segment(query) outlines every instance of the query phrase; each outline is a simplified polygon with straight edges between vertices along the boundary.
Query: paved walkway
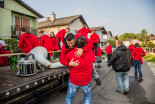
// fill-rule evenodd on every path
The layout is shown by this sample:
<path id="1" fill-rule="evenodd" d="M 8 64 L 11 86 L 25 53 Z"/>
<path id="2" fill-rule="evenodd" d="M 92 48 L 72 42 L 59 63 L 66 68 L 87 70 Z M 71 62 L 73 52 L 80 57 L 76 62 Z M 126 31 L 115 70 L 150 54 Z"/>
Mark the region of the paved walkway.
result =
<path id="1" fill-rule="evenodd" d="M 142 69 L 144 80 L 143 82 L 138 82 L 134 77 L 134 69 L 131 69 L 129 74 L 130 84 L 130 94 L 126 95 L 121 94 L 114 91 L 117 89 L 117 86 L 115 78 L 115 73 L 110 66 L 110 69 L 105 62 L 104 60 L 102 63 L 103 67 L 99 70 L 100 79 L 102 80 L 102 84 L 101 86 L 97 86 L 94 80 L 93 81 L 92 101 L 92 104 L 155 104 L 155 73 L 154 75 L 155 69 L 154 64 L 152 64 L 146 62 L 142 65 Z M 65 89 L 61 91 L 60 90 L 59 94 L 54 97 L 53 96 L 49 97 L 43 102 L 40 104 L 64 104 L 66 95 L 66 90 L 68 89 Z M 83 95 L 82 90 L 79 90 L 75 96 L 73 104 L 82 104 L 83 99 Z M 153 66 L 151 68 L 150 64 L 151 65 Z"/>

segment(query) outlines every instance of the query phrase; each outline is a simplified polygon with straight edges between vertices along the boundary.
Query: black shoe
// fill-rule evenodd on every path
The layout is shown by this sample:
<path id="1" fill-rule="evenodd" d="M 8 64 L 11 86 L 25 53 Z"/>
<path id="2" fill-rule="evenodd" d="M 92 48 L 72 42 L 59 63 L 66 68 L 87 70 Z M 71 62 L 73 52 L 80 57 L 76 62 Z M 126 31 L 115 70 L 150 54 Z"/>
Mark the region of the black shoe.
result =
<path id="1" fill-rule="evenodd" d="M 116 92 L 123 94 L 125 93 L 120 91 L 121 90 L 116 90 Z"/>
<path id="2" fill-rule="evenodd" d="M 95 80 L 98 86 L 99 85 L 100 87 L 101 83 L 101 80 L 98 78 L 96 79 Z"/>
<path id="3" fill-rule="evenodd" d="M 125 94 L 129 94 L 129 90 L 125 90 L 124 93 Z"/>

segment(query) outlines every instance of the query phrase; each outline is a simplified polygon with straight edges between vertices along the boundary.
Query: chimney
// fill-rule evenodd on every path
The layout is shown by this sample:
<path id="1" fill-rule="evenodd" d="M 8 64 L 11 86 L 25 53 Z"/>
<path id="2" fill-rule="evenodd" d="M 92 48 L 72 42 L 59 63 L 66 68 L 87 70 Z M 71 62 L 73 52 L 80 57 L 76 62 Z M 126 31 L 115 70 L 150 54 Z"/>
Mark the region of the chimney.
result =
<path id="1" fill-rule="evenodd" d="M 50 21 L 50 17 L 46 17 L 46 21 Z"/>
<path id="2" fill-rule="evenodd" d="M 51 21 L 54 21 L 56 18 L 56 14 L 53 13 L 55 12 L 52 12 L 51 17 Z"/>

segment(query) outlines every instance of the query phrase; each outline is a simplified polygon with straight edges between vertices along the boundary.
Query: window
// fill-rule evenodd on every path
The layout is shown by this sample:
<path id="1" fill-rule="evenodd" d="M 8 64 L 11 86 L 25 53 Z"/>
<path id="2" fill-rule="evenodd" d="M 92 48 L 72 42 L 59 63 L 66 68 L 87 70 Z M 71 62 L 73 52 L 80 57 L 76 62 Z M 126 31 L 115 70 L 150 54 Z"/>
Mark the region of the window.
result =
<path id="1" fill-rule="evenodd" d="M 0 7 L 3 8 L 4 8 L 4 0 L 0 0 Z"/>

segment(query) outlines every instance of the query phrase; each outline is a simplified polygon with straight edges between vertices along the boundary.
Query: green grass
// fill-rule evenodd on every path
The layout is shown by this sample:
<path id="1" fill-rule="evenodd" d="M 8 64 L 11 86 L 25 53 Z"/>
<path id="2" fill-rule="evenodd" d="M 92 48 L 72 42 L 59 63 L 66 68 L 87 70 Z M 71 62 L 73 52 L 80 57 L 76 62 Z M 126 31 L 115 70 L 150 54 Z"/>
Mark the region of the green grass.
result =
<path id="1" fill-rule="evenodd" d="M 146 55 L 144 58 L 144 60 L 148 61 L 149 62 L 155 62 L 155 55 L 147 54 Z"/>
<path id="2" fill-rule="evenodd" d="M 106 56 L 106 54 L 101 55 L 104 56 Z"/>

